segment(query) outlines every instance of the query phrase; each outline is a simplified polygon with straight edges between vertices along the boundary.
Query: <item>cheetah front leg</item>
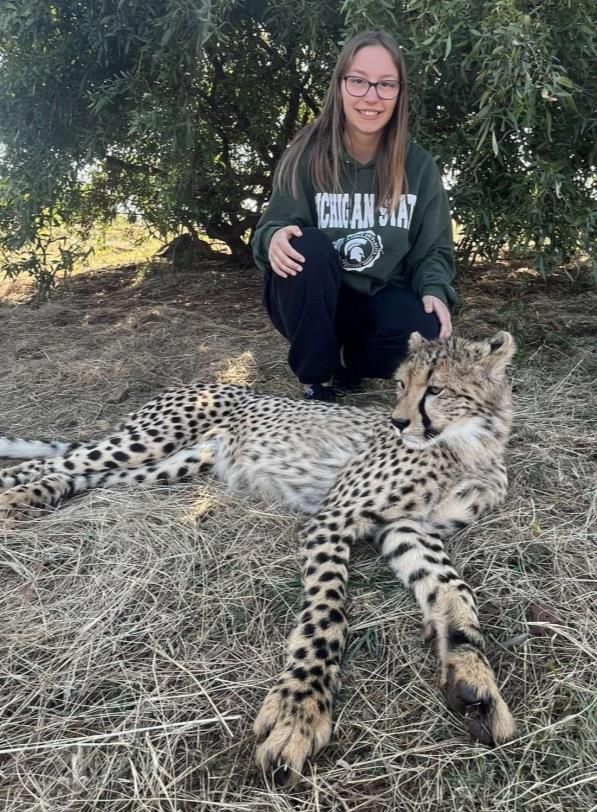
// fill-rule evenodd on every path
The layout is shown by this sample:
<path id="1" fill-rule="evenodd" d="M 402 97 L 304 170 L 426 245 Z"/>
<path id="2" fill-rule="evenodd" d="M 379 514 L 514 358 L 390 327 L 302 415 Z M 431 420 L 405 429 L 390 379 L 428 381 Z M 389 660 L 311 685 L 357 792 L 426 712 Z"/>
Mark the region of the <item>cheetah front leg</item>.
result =
<path id="1" fill-rule="evenodd" d="M 332 704 L 340 682 L 340 663 L 347 636 L 347 622 L 344 610 L 346 595 L 347 573 L 351 545 L 357 536 L 357 526 L 347 524 L 352 520 L 350 515 L 341 520 L 336 514 L 338 510 L 318 513 L 302 530 L 300 536 L 303 543 L 303 603 L 288 641 L 288 657 L 285 670 L 267 695 L 255 722 L 254 729 L 257 740 L 256 763 L 266 772 L 273 771 L 276 784 L 290 786 L 297 780 L 307 758 L 315 754 L 329 742 L 332 729 Z"/>
<path id="2" fill-rule="evenodd" d="M 498 744 L 508 741 L 515 736 L 515 723 L 506 704 L 499 693 L 492 670 L 484 653 L 484 641 L 479 625 L 475 598 L 471 589 L 458 576 L 445 552 L 440 534 L 427 529 L 418 521 L 399 519 L 386 526 L 381 532 L 378 539 L 383 557 L 405 585 L 412 590 L 423 613 L 426 637 L 435 640 L 440 664 L 440 684 L 445 694 L 448 706 L 465 717 L 465 727 L 471 736 L 487 745 Z"/>

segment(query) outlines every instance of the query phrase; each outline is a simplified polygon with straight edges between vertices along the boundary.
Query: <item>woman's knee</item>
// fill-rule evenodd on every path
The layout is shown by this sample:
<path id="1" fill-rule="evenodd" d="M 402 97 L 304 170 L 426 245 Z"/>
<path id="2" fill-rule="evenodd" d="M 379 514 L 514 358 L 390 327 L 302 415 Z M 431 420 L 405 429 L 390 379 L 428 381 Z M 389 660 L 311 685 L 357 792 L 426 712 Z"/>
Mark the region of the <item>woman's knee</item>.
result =
<path id="1" fill-rule="evenodd" d="M 291 238 L 290 242 L 293 248 L 299 252 L 305 259 L 304 266 L 329 264 L 339 271 L 339 260 L 338 255 L 329 237 L 316 227 L 302 227 L 302 236 Z"/>
<path id="2" fill-rule="evenodd" d="M 435 313 L 426 313 L 422 299 L 412 291 L 396 288 L 387 288 L 374 296 L 371 305 L 371 333 L 376 336 L 390 340 L 394 337 L 407 340 L 411 333 L 418 332 L 426 339 L 434 339 L 439 336 L 440 328 L 439 321 Z"/>
<path id="3" fill-rule="evenodd" d="M 433 313 L 427 313 L 424 311 L 416 314 L 407 328 L 408 337 L 414 332 L 419 332 L 425 339 L 429 340 L 438 339 L 441 327 L 438 317 Z"/>

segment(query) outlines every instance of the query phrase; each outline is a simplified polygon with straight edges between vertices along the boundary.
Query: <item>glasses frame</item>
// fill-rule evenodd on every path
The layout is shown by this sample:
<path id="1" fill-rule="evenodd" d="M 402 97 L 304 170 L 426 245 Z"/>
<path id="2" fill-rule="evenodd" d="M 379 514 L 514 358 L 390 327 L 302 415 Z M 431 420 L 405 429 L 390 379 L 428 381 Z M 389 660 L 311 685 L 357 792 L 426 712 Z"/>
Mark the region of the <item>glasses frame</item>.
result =
<path id="1" fill-rule="evenodd" d="M 349 74 L 342 77 L 345 84 L 346 92 L 354 98 L 363 98 L 368 94 L 371 87 L 373 87 L 378 98 L 379 99 L 385 101 L 391 101 L 399 97 L 401 82 L 400 80 L 389 80 L 397 83 L 396 95 L 389 98 L 385 98 L 380 95 L 378 89 L 378 85 L 386 83 L 388 80 L 381 80 L 377 82 L 372 82 L 360 76 L 352 75 Z M 348 87 L 348 79 L 356 79 L 366 84 L 368 86 L 364 94 L 355 94 L 350 91 Z"/>

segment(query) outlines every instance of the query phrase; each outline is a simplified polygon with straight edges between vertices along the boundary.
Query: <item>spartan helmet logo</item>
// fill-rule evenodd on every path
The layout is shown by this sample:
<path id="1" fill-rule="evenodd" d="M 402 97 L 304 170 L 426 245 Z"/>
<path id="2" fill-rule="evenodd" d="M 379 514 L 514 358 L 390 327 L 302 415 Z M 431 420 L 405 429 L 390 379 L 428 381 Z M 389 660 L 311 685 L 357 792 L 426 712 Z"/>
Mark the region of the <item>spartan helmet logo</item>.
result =
<path id="1" fill-rule="evenodd" d="M 339 255 L 340 260 L 344 270 L 354 272 L 361 272 L 373 266 L 382 253 L 383 249 L 381 238 L 372 231 L 360 231 L 337 240 L 333 244 Z"/>

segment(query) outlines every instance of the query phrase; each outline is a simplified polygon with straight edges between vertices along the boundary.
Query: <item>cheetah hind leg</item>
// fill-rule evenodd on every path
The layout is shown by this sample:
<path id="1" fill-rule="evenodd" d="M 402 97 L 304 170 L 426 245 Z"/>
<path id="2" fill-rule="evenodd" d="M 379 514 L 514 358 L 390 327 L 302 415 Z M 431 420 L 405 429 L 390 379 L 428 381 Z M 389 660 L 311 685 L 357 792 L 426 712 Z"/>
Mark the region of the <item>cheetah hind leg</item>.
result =
<path id="1" fill-rule="evenodd" d="M 65 456 L 83 445 L 77 442 L 30 440 L 2 435 L 0 439 L 0 458 L 25 460 L 0 470 L 0 493 L 19 484 L 25 484 L 41 478 L 44 474 L 44 465 L 46 459 Z"/>
<path id="2" fill-rule="evenodd" d="M 48 474 L 33 482 L 16 486 L 0 494 L 0 530 L 9 530 L 19 521 L 36 517 L 39 513 L 57 505 L 65 499 L 90 489 L 109 487 L 116 485 L 130 485 L 151 484 L 157 482 L 172 484 L 208 471 L 214 466 L 214 442 L 205 441 L 181 450 L 162 460 L 130 469 L 101 471 L 75 474 L 61 473 Z"/>

